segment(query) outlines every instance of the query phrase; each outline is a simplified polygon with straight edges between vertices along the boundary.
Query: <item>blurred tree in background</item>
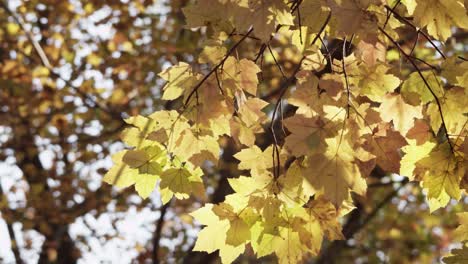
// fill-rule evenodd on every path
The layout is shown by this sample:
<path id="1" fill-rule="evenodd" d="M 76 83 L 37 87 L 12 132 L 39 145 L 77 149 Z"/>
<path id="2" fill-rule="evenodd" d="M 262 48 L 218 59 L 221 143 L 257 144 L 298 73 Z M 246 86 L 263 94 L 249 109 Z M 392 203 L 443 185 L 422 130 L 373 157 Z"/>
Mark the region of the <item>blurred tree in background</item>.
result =
<path id="1" fill-rule="evenodd" d="M 249 58 L 262 70 L 258 74 L 260 84 L 253 95 L 266 102 L 265 119 L 258 122 L 253 139 L 262 150 L 276 143 L 275 132 L 281 134 L 283 120 L 304 109 L 304 102 L 277 104 L 284 96 L 284 87 L 294 86 L 296 73 L 304 69 L 316 75 L 327 92 L 333 92 L 332 78 L 326 78 L 341 69 L 342 86 L 351 79 L 351 85 L 366 86 L 378 90 L 398 76 L 397 85 L 384 92 L 364 92 L 356 101 L 368 103 L 377 109 L 385 93 L 422 86 L 411 63 L 417 64 L 431 84 L 439 82 L 456 83 L 465 90 L 461 97 L 467 96 L 466 78 L 467 18 L 462 1 L 448 0 L 457 4 L 459 21 L 447 19 L 451 31 L 419 30 L 421 21 L 407 14 L 420 1 L 332 1 L 280 1 L 295 18 L 289 30 L 281 30 L 281 23 L 265 26 L 264 31 L 256 31 L 263 24 L 254 24 L 253 32 L 234 30 L 227 24 L 228 11 L 215 9 L 221 3 L 230 2 L 242 5 L 256 1 L 200 1 L 174 0 L 169 1 L 135 0 L 80 1 L 76 0 L 0 1 L 0 148 L 0 209 L 8 234 L 0 233 L 11 240 L 11 253 L 0 255 L 0 262 L 33 263 L 94 263 L 93 257 L 83 258 L 87 253 L 101 250 L 132 254 L 129 258 L 138 263 L 210 263 L 218 261 L 218 253 L 192 252 L 199 227 L 189 214 L 207 203 L 219 204 L 234 191 L 227 180 L 245 173 L 234 156 L 245 147 L 247 139 L 238 135 L 246 132 L 232 132 L 233 137 L 221 136 L 217 140 L 221 149 L 218 164 L 202 162 L 204 190 L 184 200 L 173 199 L 162 205 L 159 192 L 153 192 L 148 199 L 141 199 L 132 188 L 116 189 L 101 180 L 112 164 L 110 156 L 126 147 L 119 140 L 131 131 L 124 119 L 161 110 L 183 109 L 192 96 L 189 89 L 182 98 L 168 96 L 163 101 L 163 87 L 170 78 L 159 73 L 182 62 L 190 64 L 192 70 L 203 74 L 218 73 L 217 63 L 230 55 L 238 59 Z M 397 131 L 383 125 L 373 132 L 385 133 L 377 144 L 366 147 L 375 157 L 372 166 L 368 163 L 367 192 L 365 196 L 353 195 L 354 210 L 338 221 L 343 235 L 326 235 L 333 241 L 325 241 L 319 254 L 307 262 L 326 263 L 426 263 L 437 262 L 455 245 L 453 231 L 459 223 L 456 214 L 467 210 L 465 196 L 437 210 L 436 205 L 427 202 L 427 194 L 418 184 L 396 174 L 400 171 L 401 149 L 407 142 Z M 441 141 L 449 131 L 433 131 L 421 116 L 411 127 L 412 139 Z M 146 223 L 134 225 L 144 236 L 138 242 L 122 233 L 119 224 L 126 223 L 130 214 L 131 221 L 147 215 Z M 376 19 L 354 34 L 352 23 L 359 19 L 347 11 L 354 7 Z M 368 66 L 347 76 L 342 63 L 354 55 Z M 237 262 L 242 263 L 258 261 L 249 245 Z M 382 32 L 377 36 L 366 36 L 378 31 L 378 22 L 396 41 L 392 44 Z M 127 242 L 123 248 L 103 246 L 116 239 Z M 246 96 L 232 95 L 232 105 L 241 105 Z M 279 107 L 281 122 L 270 124 Z M 277 261 L 272 254 L 261 259 L 265 263 Z M 305 63 L 297 53 L 298 49 L 309 56 Z M 360 84 L 357 73 L 371 77 Z M 467 183 L 466 171 L 463 171 L 462 190 Z M 239 19 L 250 25 L 248 16 L 239 15 Z M 348 35 L 339 39 L 340 25 Z M 300 141 L 293 156 L 301 156 Z M 125 261 L 109 255 L 108 262 Z M 309 48 L 303 38 L 314 42 Z M 0 252 L 8 250 L 6 245 L 0 245 Z M 467 136 L 464 125 L 459 134 Z M 466 113 L 464 109 L 455 108 L 455 112 Z M 72 226 L 84 232 L 73 233 Z M 409 59 L 402 56 L 402 51 L 409 53 Z M 333 9 L 342 12 L 334 16 Z M 181 8 L 191 5 L 184 13 Z M 219 97 L 212 97 L 214 105 Z M 328 3 L 332 12 L 328 15 Z"/>

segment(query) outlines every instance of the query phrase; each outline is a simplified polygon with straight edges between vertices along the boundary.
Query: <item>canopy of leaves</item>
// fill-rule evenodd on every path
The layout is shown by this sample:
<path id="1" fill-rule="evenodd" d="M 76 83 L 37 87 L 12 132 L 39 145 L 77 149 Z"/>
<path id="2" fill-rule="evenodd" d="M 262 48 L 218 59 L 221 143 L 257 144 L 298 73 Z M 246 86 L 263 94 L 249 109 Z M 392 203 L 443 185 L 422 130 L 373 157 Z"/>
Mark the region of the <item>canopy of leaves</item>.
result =
<path id="1" fill-rule="evenodd" d="M 1 82 L 12 88 L 0 92 L 1 99 L 20 98 L 7 103 L 2 111 L 17 115 L 3 125 L 13 130 L 13 137 L 7 141 L 15 151 L 16 162 L 33 190 L 25 208 L 15 211 L 4 205 L 1 213 L 13 219 L 30 208 L 40 210 L 43 203 L 64 203 L 59 211 L 76 213 L 76 205 L 84 210 L 69 219 L 65 213 L 40 214 L 42 220 L 69 224 L 98 205 L 104 208 L 111 198 L 108 187 L 133 188 L 141 198 L 157 197 L 162 205 L 153 243 L 153 262 L 161 255 L 206 264 L 217 250 L 222 263 L 231 263 L 240 257 L 245 259 L 274 258 L 280 263 L 297 263 L 314 256 L 318 263 L 331 263 L 340 258 L 363 256 L 366 247 L 385 248 L 390 241 L 403 241 L 409 245 L 395 245 L 382 256 L 367 256 L 365 261 L 428 262 L 446 252 L 430 253 L 433 234 L 417 224 L 432 226 L 455 225 L 442 212 L 459 213 L 459 226 L 438 245 L 446 249 L 451 241 L 468 242 L 468 222 L 464 206 L 468 184 L 468 82 L 465 39 L 468 22 L 466 1 L 380 0 L 271 0 L 200 0 L 195 1 L 172 1 L 165 7 L 185 23 L 180 32 L 155 25 L 167 21 L 148 14 L 149 34 L 140 23 L 128 24 L 136 11 L 146 22 L 147 8 L 158 8 L 144 1 L 133 1 L 127 6 L 110 7 L 124 10 L 127 17 L 121 17 L 114 37 L 96 45 L 84 59 L 71 48 L 77 42 L 68 28 L 76 16 L 69 14 L 62 30 L 69 35 L 46 31 L 42 33 L 49 41 L 36 41 L 22 21 L 22 13 L 33 7 L 24 4 L 14 13 L 6 4 L 3 9 L 10 17 L 0 35 L 14 54 L 0 65 Z M 202 225 L 192 246 L 182 227 L 185 245 L 180 246 L 180 254 L 158 251 L 164 214 L 171 206 L 173 215 L 188 223 Z M 59 199 L 49 187 L 42 165 L 37 165 L 39 149 L 26 144 L 31 133 L 46 138 L 60 147 L 55 178 L 60 178 Z M 112 153 L 113 165 L 102 178 L 104 183 L 96 194 L 72 163 L 78 164 L 77 157 L 88 157 L 79 161 L 91 163 Z M 72 79 L 61 76 L 60 67 L 94 68 L 110 73 L 114 86 L 109 93 L 98 89 L 99 81 L 91 80 L 75 84 L 87 76 L 78 69 Z M 119 133 L 125 149 L 113 152 L 102 136 Z M 103 128 L 97 140 L 85 135 L 86 124 L 98 119 Z M 446 263 L 463 263 L 468 253 L 466 245 L 445 258 Z M 33 228 L 52 238 L 55 225 L 39 224 Z M 384 223 L 385 231 L 377 224 L 370 227 L 367 238 L 359 237 L 359 232 L 372 220 Z M 99 155 L 86 149 L 95 140 L 108 147 Z M 85 202 L 73 203 L 73 188 L 79 188 Z M 360 245 L 356 251 L 345 251 L 346 243 L 351 238 Z M 84 6 L 83 12 L 93 13 L 101 1 Z M 408 233 L 428 239 L 415 246 Z M 33 69 L 23 66 L 22 61 L 37 61 Z M 65 2 L 63 12 L 73 12 L 72 4 Z M 152 36 L 150 43 L 141 40 L 147 33 Z M 146 56 L 148 49 L 162 57 Z M 39 219 L 33 216 L 28 223 L 33 226 Z M 71 146 L 67 139 L 72 136 L 77 138 Z M 117 191 L 127 197 L 131 191 Z"/>

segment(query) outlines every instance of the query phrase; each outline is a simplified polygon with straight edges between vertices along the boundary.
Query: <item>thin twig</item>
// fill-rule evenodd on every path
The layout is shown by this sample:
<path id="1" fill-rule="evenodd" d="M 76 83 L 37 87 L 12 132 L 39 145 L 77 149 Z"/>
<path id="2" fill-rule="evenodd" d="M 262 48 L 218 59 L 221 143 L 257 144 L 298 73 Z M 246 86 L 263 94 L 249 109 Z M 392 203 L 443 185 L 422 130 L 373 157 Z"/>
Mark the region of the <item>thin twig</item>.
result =
<path id="1" fill-rule="evenodd" d="M 422 35 L 435 49 L 443 58 L 444 59 L 446 59 L 446 55 L 441 51 L 433 41 L 424 31 L 420 29 L 407 19 L 400 15 L 394 10 L 388 6 L 386 4 L 385 8 L 390 12 L 399 20 L 403 22 L 411 27 Z"/>
<path id="2" fill-rule="evenodd" d="M 351 97 L 350 88 L 349 84 L 348 77 L 345 65 L 346 51 L 346 36 L 343 41 L 343 48 L 342 52 L 343 52 L 342 64 L 342 68 L 345 79 L 345 83 L 347 92 L 347 118 L 349 117 L 349 113 Z"/>
<path id="3" fill-rule="evenodd" d="M 2 1 L 1 4 L 4 10 L 11 16 L 12 16 L 15 21 L 21 28 L 25 33 L 29 41 L 30 41 L 43 64 L 46 68 L 51 68 L 51 65 L 44 51 L 40 45 L 34 38 L 34 37 L 30 31 L 26 29 L 23 22 L 21 18 L 16 15 L 8 6 L 7 2 Z"/>
<path id="4" fill-rule="evenodd" d="M 383 26 L 384 30 L 390 18 L 391 14 L 392 13 L 388 10 L 387 9 L 387 14 L 385 22 Z M 398 0 L 395 4 L 393 8 L 392 7 L 393 12 L 398 6 L 401 2 L 401 0 Z"/>
<path id="5" fill-rule="evenodd" d="M 276 117 L 280 107 L 281 101 L 286 93 L 288 89 L 288 87 L 292 84 L 296 77 L 295 76 L 296 74 L 301 68 L 302 63 L 306 56 L 303 56 L 299 62 L 297 66 L 290 77 L 285 80 L 280 87 L 280 94 L 274 108 L 272 116 L 272 120 L 270 126 L 270 130 L 272 134 L 274 142 L 273 160 L 274 168 L 274 176 L 275 178 L 279 177 L 280 170 L 279 157 L 278 143 L 275 132 L 274 128 L 276 121 Z M 331 13 L 330 11 L 325 22 L 311 43 L 313 46 L 318 39 L 321 34 L 322 34 L 329 22 L 331 17 Z M 277 164 L 274 162 L 277 161 Z M 276 156 L 276 161 L 275 159 Z"/>
<path id="6" fill-rule="evenodd" d="M 406 58 L 412 65 L 416 70 L 418 74 L 423 81 L 425 85 L 430 92 L 434 98 L 438 107 L 439 112 L 441 119 L 442 126 L 444 130 L 448 143 L 452 152 L 453 154 L 454 152 L 454 148 L 450 140 L 449 133 L 446 124 L 442 109 L 442 107 L 439 99 L 430 86 L 428 82 L 417 65 L 414 61 L 412 57 L 406 53 L 396 41 L 384 30 L 380 27 L 378 27 L 381 32 L 393 43 Z"/>
<path id="7" fill-rule="evenodd" d="M 297 10 L 298 19 L 299 33 L 300 40 L 300 44 L 303 45 L 303 39 L 302 30 L 302 26 L 301 17 L 300 8 L 295 9 Z"/>
<path id="8" fill-rule="evenodd" d="M 245 39 L 253 32 L 253 28 L 251 28 L 241 39 L 232 46 L 222 60 L 206 74 L 202 80 L 194 87 L 188 96 L 184 103 L 185 107 L 187 107 L 191 99 L 195 93 L 211 75 L 221 67 L 229 57 Z"/>
<path id="9" fill-rule="evenodd" d="M 272 56 L 275 63 L 277 67 L 281 73 L 283 78 L 286 79 L 287 79 L 287 78 L 281 66 L 278 62 L 272 50 L 270 45 L 267 45 L 268 48 L 271 55 Z"/>

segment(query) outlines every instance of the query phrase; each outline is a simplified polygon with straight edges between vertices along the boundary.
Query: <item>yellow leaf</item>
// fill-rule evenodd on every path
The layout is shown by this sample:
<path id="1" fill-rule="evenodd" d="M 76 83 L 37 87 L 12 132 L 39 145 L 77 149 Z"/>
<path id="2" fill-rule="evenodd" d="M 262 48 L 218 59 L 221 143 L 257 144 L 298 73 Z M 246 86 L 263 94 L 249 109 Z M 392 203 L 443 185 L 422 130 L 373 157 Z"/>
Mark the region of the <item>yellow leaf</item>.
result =
<path id="1" fill-rule="evenodd" d="M 401 93 L 405 101 L 413 105 L 425 104 L 434 100 L 436 100 L 426 85 L 423 80 L 417 72 L 410 74 L 408 79 L 404 82 L 402 86 Z M 444 91 L 441 85 L 441 80 L 434 73 L 430 72 L 423 72 L 422 74 L 434 93 L 439 97 L 443 95 Z"/>
<path id="2" fill-rule="evenodd" d="M 182 95 L 186 91 L 193 87 L 197 81 L 196 76 L 192 72 L 192 70 L 189 64 L 181 62 L 179 64 L 171 67 L 160 73 L 159 72 L 159 76 L 168 82 L 166 84 L 163 88 L 164 92 L 162 98 L 164 100 L 172 100 L 176 99 Z"/>
<path id="3" fill-rule="evenodd" d="M 281 0 L 274 0 L 269 2 L 259 1 L 249 1 L 249 7 L 252 12 L 254 34 L 259 38 L 265 43 L 269 41 L 271 34 L 275 31 L 275 27 L 277 24 L 288 25 L 294 25 L 293 20 L 289 7 Z"/>
<path id="4" fill-rule="evenodd" d="M 225 62 L 222 69 L 223 69 L 222 74 L 224 86 L 231 88 L 231 93 L 235 94 L 236 89 L 244 91 L 252 95 L 256 95 L 257 92 L 258 80 L 257 74 L 261 71 L 259 67 L 251 60 L 245 59 L 238 60 L 231 55 Z"/>
<path id="5" fill-rule="evenodd" d="M 429 210 L 431 214 L 432 213 L 437 210 L 441 208 L 446 206 L 450 200 L 451 199 L 449 195 L 444 192 L 439 196 L 440 197 L 434 198 L 426 197 L 426 200 L 429 206 Z"/>
<path id="6" fill-rule="evenodd" d="M 227 232 L 226 237 L 226 243 L 229 245 L 235 246 L 236 247 L 240 245 L 245 244 L 249 239 L 250 241 L 250 229 L 248 225 L 240 218 L 236 218 L 236 219 L 230 222 L 230 226 Z"/>
<path id="7" fill-rule="evenodd" d="M 411 181 L 417 179 L 416 174 L 413 172 L 416 167 L 416 162 L 426 157 L 436 145 L 435 143 L 428 141 L 421 145 L 416 145 L 416 142 L 413 140 L 409 140 L 409 145 L 403 147 L 402 150 L 405 154 L 401 160 L 400 175 L 408 177 Z"/>
<path id="8" fill-rule="evenodd" d="M 273 148 L 274 147 L 270 146 L 262 152 L 262 150 L 257 146 L 255 145 L 250 148 L 244 149 L 233 156 L 240 161 L 239 166 L 238 164 L 239 169 L 244 170 L 251 169 L 249 170 L 257 171 L 267 169 L 273 167 L 273 162 L 272 158 Z"/>
<path id="9" fill-rule="evenodd" d="M 309 156 L 307 173 L 305 176 L 312 186 L 318 190 L 323 190 L 324 197 L 333 203 L 336 208 L 340 207 L 343 201 L 347 199 L 351 190 L 361 195 L 365 194 L 367 187 L 366 181 L 362 178 L 358 167 L 354 162 L 353 154 L 354 150 L 349 144 L 347 140 L 340 137 L 336 138 L 327 138 L 326 142 L 328 146 L 326 153 Z"/>
<path id="10" fill-rule="evenodd" d="M 438 199 L 442 198 L 444 193 L 457 200 L 459 200 L 461 196 L 461 192 L 459 184 L 462 177 L 465 172 L 463 162 L 459 161 L 448 145 L 448 143 L 445 143 L 433 149 L 429 156 L 417 162 L 417 167 L 419 167 L 426 170 L 426 171 L 423 177 L 423 186 L 428 189 L 428 198 L 434 198 Z"/>
<path id="11" fill-rule="evenodd" d="M 178 168 L 170 168 L 166 170 L 161 173 L 160 189 L 163 190 L 167 189 L 168 191 L 172 192 L 174 196 L 178 199 L 187 199 L 191 193 L 197 189 L 198 185 L 202 183 L 200 176 L 203 174 L 199 168 L 192 171 L 185 167 L 180 167 Z"/>
<path id="12" fill-rule="evenodd" d="M 125 153 L 125 154 L 122 159 L 123 162 L 127 164 L 131 167 L 134 168 L 139 167 L 148 161 L 150 158 L 146 152 L 142 150 L 130 150 Z"/>
<path id="13" fill-rule="evenodd" d="M 32 72 L 32 76 L 35 77 L 48 77 L 50 73 L 49 69 L 47 67 L 41 66 L 39 66 L 35 68 L 34 69 Z"/>
<path id="14" fill-rule="evenodd" d="M 383 98 L 382 103 L 379 108 L 381 115 L 382 120 L 388 122 L 393 121 L 394 128 L 403 134 L 404 136 L 414 125 L 414 118 L 423 118 L 422 113 L 422 106 L 413 106 L 405 103 L 401 95 L 395 94 L 388 94 Z"/>
<path id="15" fill-rule="evenodd" d="M 325 22 L 329 13 L 329 8 L 325 5 L 324 1 L 316 0 L 305 1 L 301 2 L 300 8 L 300 12 L 305 14 L 308 13 L 313 13 L 315 16 L 301 16 L 301 25 L 306 26 L 311 30 L 309 31 L 317 34 Z M 303 43 L 306 43 L 307 40 L 303 40 Z M 309 44 L 312 40 L 308 41 Z"/>
<path id="16" fill-rule="evenodd" d="M 199 56 L 198 61 L 200 63 L 210 63 L 214 65 L 219 63 L 224 57 L 227 51 L 226 47 L 222 46 L 222 43 L 218 43 L 217 41 L 208 41 Z"/>
<path id="17" fill-rule="evenodd" d="M 141 198 L 146 199 L 152 193 L 156 186 L 157 181 L 159 178 L 159 176 L 145 173 L 146 174 L 140 174 L 135 177 L 135 189 Z"/>
<path id="18" fill-rule="evenodd" d="M 91 64 L 91 65 L 96 67 L 100 65 L 102 61 L 102 58 L 93 53 L 92 53 L 90 54 L 86 57 L 86 59 L 87 63 Z"/>
<path id="19" fill-rule="evenodd" d="M 405 5 L 409 14 L 409 15 L 413 15 L 414 12 L 416 8 L 416 0 L 402 0 L 401 2 Z"/>
<path id="20" fill-rule="evenodd" d="M 416 0 L 417 5 L 414 12 L 414 18 L 416 23 L 421 27 L 427 26 L 428 33 L 439 40 L 444 41 L 448 39 L 452 34 L 451 27 L 456 26 L 463 28 L 468 28 L 468 15 L 466 14 L 466 10 L 462 1 L 458 0 L 446 0 L 442 1 L 438 0 Z"/>
<path id="21" fill-rule="evenodd" d="M 6 28 L 8 33 L 12 35 L 16 35 L 19 31 L 20 30 L 20 26 L 19 25 L 15 23 L 9 22 L 8 24 L 7 22 Z"/>
<path id="22" fill-rule="evenodd" d="M 454 236 L 456 240 L 461 242 L 466 241 L 468 241 L 468 212 L 462 212 L 464 213 L 459 213 L 457 214 L 459 225 L 455 231 L 454 232 Z"/>
<path id="23" fill-rule="evenodd" d="M 222 263 L 232 263 L 238 256 L 244 252 L 245 248 L 245 244 L 242 244 L 236 247 L 228 244 L 226 244 L 227 234 L 230 227 L 230 223 L 228 219 L 221 220 L 212 210 L 214 205 L 208 204 L 192 213 L 191 214 L 195 219 L 204 225 L 206 225 L 199 233 L 193 251 L 204 251 L 208 253 L 211 253 L 218 250 L 222 261 Z"/>
<path id="24" fill-rule="evenodd" d="M 375 102 L 381 102 L 383 97 L 387 94 L 394 91 L 398 87 L 400 83 L 400 79 L 395 76 L 391 74 L 386 74 L 389 68 L 382 64 L 373 67 L 369 67 L 361 66 L 358 81 L 358 87 L 360 87 L 359 94 L 366 96 L 370 99 Z"/>
<path id="25" fill-rule="evenodd" d="M 120 151 L 112 156 L 112 160 L 114 164 L 112 168 L 104 175 L 103 181 L 110 184 L 120 188 L 125 188 L 134 184 L 135 182 L 135 178 L 138 174 L 138 169 L 134 169 L 123 163 L 122 164 L 122 159 L 124 155 L 125 155 L 127 151 Z"/>
<path id="26" fill-rule="evenodd" d="M 325 150 L 326 146 L 324 139 L 328 137 L 334 137 L 336 131 L 332 131 L 332 127 L 327 127 L 325 121 L 319 117 L 307 118 L 297 114 L 284 120 L 284 125 L 291 133 L 286 139 L 284 146 L 287 149 L 295 156 L 310 154 Z"/>
<path id="27" fill-rule="evenodd" d="M 442 112 L 447 129 L 449 134 L 456 135 L 460 135 L 465 127 L 468 121 L 468 115 L 464 114 L 468 112 L 468 90 L 460 87 L 454 87 L 446 92 L 443 98 L 439 98 L 441 105 L 442 109 L 440 110 L 438 105 L 434 102 L 430 103 L 427 112 L 430 118 L 431 128 L 432 126 L 433 131 L 437 132 L 441 126 L 442 122 L 440 111 Z"/>

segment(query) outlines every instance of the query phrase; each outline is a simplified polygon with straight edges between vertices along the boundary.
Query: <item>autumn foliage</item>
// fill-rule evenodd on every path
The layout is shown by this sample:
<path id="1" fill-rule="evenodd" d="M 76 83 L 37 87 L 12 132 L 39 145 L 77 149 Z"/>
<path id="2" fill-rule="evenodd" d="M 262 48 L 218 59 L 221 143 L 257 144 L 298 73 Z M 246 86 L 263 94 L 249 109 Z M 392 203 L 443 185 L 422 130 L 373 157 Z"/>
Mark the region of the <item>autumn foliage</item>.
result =
<path id="1" fill-rule="evenodd" d="M 464 263 L 468 255 L 468 212 L 464 212 L 468 187 L 468 66 L 466 55 L 467 3 L 460 0 L 299 0 L 295 1 L 277 0 L 199 0 L 188 3 L 182 8 L 185 32 L 198 36 L 194 49 L 186 42 L 188 56 L 176 56 L 167 68 L 162 66 L 154 82 L 162 88 L 152 95 L 138 94 L 134 97 L 155 97 L 158 101 L 151 114 L 138 114 L 138 107 L 130 112 L 132 97 L 124 104 L 118 98 L 103 107 L 111 118 L 123 111 L 130 113 L 124 120 L 125 124 L 109 122 L 119 134 L 125 148 L 112 155 L 113 166 L 103 176 L 103 181 L 120 189 L 132 186 L 143 200 L 155 194 L 162 202 L 164 211 L 172 207 L 179 218 L 188 213 L 201 228 L 188 256 L 174 259 L 203 263 L 213 259 L 195 252 L 217 253 L 223 263 L 233 263 L 237 258 L 254 259 L 266 257 L 279 263 L 298 263 L 313 258 L 319 263 L 335 263 L 334 251 L 344 252 L 345 244 L 336 241 L 348 241 L 376 217 L 390 227 L 373 225 L 367 233 L 375 232 L 375 237 L 355 239 L 372 248 L 375 241 L 409 241 L 404 233 L 422 213 L 420 208 L 401 220 L 401 228 L 396 227 L 404 208 L 385 209 L 386 205 L 407 190 L 398 204 L 426 204 L 427 219 L 444 218 L 442 211 L 450 213 L 451 228 L 447 228 L 447 243 L 461 242 L 463 248 L 454 250 L 444 258 L 445 263 Z M 399 254 L 398 246 L 392 245 L 396 250 L 386 255 L 393 263 L 424 262 L 441 255 L 429 253 L 416 256 Z M 36 72 L 36 77 L 49 76 L 50 65 L 42 65 Z M 137 62 L 146 53 L 142 51 L 125 59 Z M 128 88 L 112 95 L 124 98 L 132 88 Z M 126 40 L 115 40 L 124 49 Z M 360 252 L 348 255 L 355 258 L 366 253 Z M 99 64 L 97 56 L 87 62 Z M 4 75 L 8 66 L 8 62 L 2 64 Z M 169 33 L 172 42 L 179 37 Z M 131 74 L 138 75 L 137 68 Z"/>

